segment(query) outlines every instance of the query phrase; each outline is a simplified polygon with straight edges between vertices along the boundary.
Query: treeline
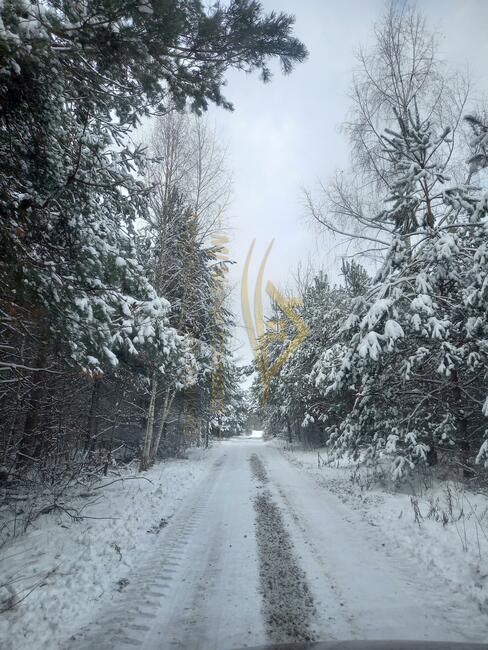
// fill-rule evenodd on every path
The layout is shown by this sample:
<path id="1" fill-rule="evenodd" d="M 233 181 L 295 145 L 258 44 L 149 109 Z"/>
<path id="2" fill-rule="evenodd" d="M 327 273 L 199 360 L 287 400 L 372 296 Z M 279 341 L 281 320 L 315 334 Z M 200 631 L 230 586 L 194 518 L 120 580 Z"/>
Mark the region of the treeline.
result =
<path id="1" fill-rule="evenodd" d="M 229 183 L 217 140 L 198 116 L 212 102 L 225 108 L 232 108 L 221 92 L 228 67 L 260 72 L 265 80 L 270 76 L 268 61 L 277 57 L 286 73 L 307 55 L 304 46 L 292 36 L 293 17 L 282 14 L 264 14 L 259 2 L 236 0 L 209 8 L 196 0 L 47 1 L 6 0 L 0 4 L 0 450 L 1 479 L 41 492 L 46 485 L 68 484 L 83 471 L 106 471 L 122 442 L 130 457 L 138 456 L 143 470 L 160 454 L 177 453 L 186 443 L 206 443 L 210 436 L 232 434 L 242 425 L 243 409 L 239 370 L 232 358 L 230 345 L 231 315 L 227 309 L 226 260 L 220 243 L 212 238 L 221 230 Z M 132 144 L 134 129 L 151 117 L 155 125 L 148 146 Z"/>
<path id="2" fill-rule="evenodd" d="M 306 194 L 309 215 L 327 235 L 340 238 L 349 251 L 342 268 L 343 283 L 333 287 L 322 273 L 299 286 L 302 304 L 295 309 L 309 327 L 309 336 L 294 355 L 288 356 L 279 374 L 270 371 L 296 335 L 296 330 L 275 305 L 276 314 L 261 345 L 268 363 L 254 388 L 269 430 L 327 447 L 332 459 L 347 454 L 370 461 L 390 458 L 392 476 L 399 479 L 420 463 L 446 464 L 468 479 L 488 461 L 488 277 L 486 168 L 488 164 L 488 122 L 483 108 L 471 102 L 469 84 L 446 68 L 438 58 L 435 36 L 429 33 L 422 15 L 416 10 L 394 2 L 375 31 L 376 45 L 369 51 L 361 51 L 352 90 L 353 104 L 345 130 L 351 139 L 351 170 L 342 173 L 317 193 Z"/>

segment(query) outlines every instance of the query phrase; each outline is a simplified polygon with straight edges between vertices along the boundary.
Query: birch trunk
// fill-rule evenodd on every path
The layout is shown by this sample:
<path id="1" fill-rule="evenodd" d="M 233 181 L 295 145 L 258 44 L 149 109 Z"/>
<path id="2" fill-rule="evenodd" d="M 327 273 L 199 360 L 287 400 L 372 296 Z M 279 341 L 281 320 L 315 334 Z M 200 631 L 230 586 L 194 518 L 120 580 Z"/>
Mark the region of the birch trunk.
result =
<path id="1" fill-rule="evenodd" d="M 150 457 L 151 463 L 154 463 L 156 457 L 160 442 L 167 419 L 169 411 L 171 407 L 174 397 L 174 392 L 170 396 L 170 391 L 169 387 L 166 391 L 162 412 L 161 418 L 157 432 L 155 436 L 152 441 L 150 453 Z"/>
<path id="2" fill-rule="evenodd" d="M 143 451 L 140 464 L 140 472 L 148 469 L 151 463 L 151 450 L 153 435 L 155 410 L 155 406 L 158 382 L 157 377 L 157 370 L 154 370 L 152 375 L 151 384 L 151 393 L 145 434 Z"/>

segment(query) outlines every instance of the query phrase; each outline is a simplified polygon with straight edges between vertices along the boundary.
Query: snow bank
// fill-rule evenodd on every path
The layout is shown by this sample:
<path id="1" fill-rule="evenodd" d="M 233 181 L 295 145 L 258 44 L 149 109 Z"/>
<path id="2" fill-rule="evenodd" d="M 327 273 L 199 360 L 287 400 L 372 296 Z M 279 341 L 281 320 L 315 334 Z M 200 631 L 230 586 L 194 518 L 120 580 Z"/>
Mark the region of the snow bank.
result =
<path id="1" fill-rule="evenodd" d="M 289 461 L 315 476 L 318 483 L 330 490 L 350 507 L 357 511 L 378 535 L 378 542 L 385 546 L 396 547 L 419 563 L 419 570 L 430 572 L 446 584 L 447 589 L 475 603 L 482 612 L 488 612 L 488 496 L 465 491 L 464 486 L 450 482 L 420 483 L 412 484 L 403 493 L 379 487 L 373 476 L 364 469 L 358 469 L 352 462 L 345 460 L 342 467 L 332 467 L 324 464 L 325 454 L 317 451 L 306 451 L 286 446 L 281 449 Z"/>
<path id="2" fill-rule="evenodd" d="M 128 471 L 122 474 L 123 479 L 99 489 L 92 490 L 92 496 L 78 499 L 72 504 L 85 518 L 75 521 L 62 512 L 51 513 L 38 518 L 24 536 L 15 539 L 2 548 L 0 560 L 0 609 L 4 609 L 14 602 L 18 602 L 17 606 L 0 614 L 0 636 L 2 649 L 20 650 L 31 647 L 51 649 L 59 647 L 75 631 L 93 618 L 94 612 L 111 599 L 113 594 L 124 589 L 130 577 L 131 569 L 145 551 L 149 551 L 161 529 L 171 525 L 171 517 L 185 496 L 207 472 L 212 451 L 194 450 L 188 459 L 167 461 L 158 464 L 140 478 L 130 479 Z M 115 480 L 117 476 L 108 476 L 102 484 Z"/>

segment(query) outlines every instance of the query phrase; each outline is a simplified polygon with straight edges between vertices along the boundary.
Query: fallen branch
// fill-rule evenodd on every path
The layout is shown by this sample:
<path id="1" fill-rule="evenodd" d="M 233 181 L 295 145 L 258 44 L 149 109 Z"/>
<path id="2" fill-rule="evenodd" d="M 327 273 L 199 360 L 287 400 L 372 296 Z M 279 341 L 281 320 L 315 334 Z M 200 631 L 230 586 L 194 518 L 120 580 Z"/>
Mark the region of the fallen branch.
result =
<path id="1" fill-rule="evenodd" d="M 119 481 L 132 480 L 145 480 L 153 484 L 151 480 L 146 477 L 142 476 L 131 476 L 127 477 L 122 477 L 114 480 L 108 483 L 106 483 L 102 485 L 93 487 L 92 489 L 94 490 L 103 488 L 108 486 Z"/>
<path id="2" fill-rule="evenodd" d="M 58 504 L 50 504 L 52 505 L 46 506 L 39 511 L 38 515 L 44 514 L 48 514 L 55 510 L 60 510 L 76 521 L 80 521 L 84 519 L 105 520 L 111 520 L 115 521 L 119 519 L 118 517 L 101 517 L 85 515 L 80 514 L 76 509 L 72 508 L 67 508 Z M 76 514 L 72 514 L 73 511 Z"/>

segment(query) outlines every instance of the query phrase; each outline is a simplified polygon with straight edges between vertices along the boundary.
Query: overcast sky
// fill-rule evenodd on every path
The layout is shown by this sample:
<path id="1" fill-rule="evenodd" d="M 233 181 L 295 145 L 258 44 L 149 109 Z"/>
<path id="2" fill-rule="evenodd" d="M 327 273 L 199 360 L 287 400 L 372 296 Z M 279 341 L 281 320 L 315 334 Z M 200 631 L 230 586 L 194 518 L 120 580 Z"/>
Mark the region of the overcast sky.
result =
<path id="1" fill-rule="evenodd" d="M 332 279 L 336 279 L 340 262 L 337 242 L 320 240 L 303 219 L 302 187 L 313 188 L 319 179 L 327 180 L 337 169 L 348 165 L 348 144 L 339 128 L 350 106 L 348 95 L 355 63 L 354 54 L 359 45 L 367 45 L 371 38 L 372 27 L 382 14 L 385 4 L 383 0 L 261 0 L 266 10 L 282 10 L 296 15 L 296 34 L 307 46 L 310 58 L 285 77 L 277 73 L 270 84 L 263 84 L 258 77 L 236 72 L 229 75 L 226 96 L 236 105 L 233 113 L 211 108 L 209 118 L 228 147 L 229 162 L 234 178 L 234 196 L 229 212 L 231 258 L 237 262 L 232 269 L 232 281 L 235 286 L 234 304 L 239 323 L 236 344 L 241 361 L 248 362 L 251 358 L 240 311 L 240 285 L 245 257 L 254 238 L 256 245 L 250 278 L 251 295 L 254 290 L 254 278 L 266 248 L 273 237 L 275 243 L 267 265 L 266 278 L 278 285 L 285 285 L 298 262 L 311 256 L 317 266 L 326 268 Z M 474 86 L 481 97 L 488 92 L 488 40 L 485 35 L 488 24 L 488 0 L 421 0 L 417 3 L 426 15 L 430 26 L 442 34 L 442 53 L 451 66 L 462 69 L 469 67 Z"/>

